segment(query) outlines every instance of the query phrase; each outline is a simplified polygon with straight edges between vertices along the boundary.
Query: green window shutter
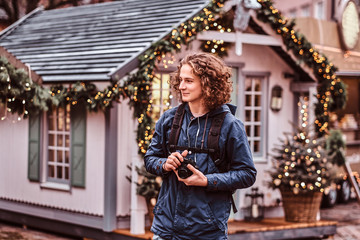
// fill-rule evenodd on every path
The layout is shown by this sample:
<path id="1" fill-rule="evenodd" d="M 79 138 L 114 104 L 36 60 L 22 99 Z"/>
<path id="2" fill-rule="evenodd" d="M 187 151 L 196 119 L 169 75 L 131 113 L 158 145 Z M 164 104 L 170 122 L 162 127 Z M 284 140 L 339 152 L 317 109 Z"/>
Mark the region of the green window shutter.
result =
<path id="1" fill-rule="evenodd" d="M 40 130 L 41 114 L 36 114 L 38 115 L 30 115 L 29 118 L 29 139 L 28 160 L 28 179 L 31 181 L 39 181 L 40 179 Z"/>
<path id="2" fill-rule="evenodd" d="M 86 150 L 86 109 L 85 104 L 79 103 L 71 107 L 71 172 L 72 176 L 71 180 L 72 186 L 81 187 L 85 187 L 85 180 Z"/>

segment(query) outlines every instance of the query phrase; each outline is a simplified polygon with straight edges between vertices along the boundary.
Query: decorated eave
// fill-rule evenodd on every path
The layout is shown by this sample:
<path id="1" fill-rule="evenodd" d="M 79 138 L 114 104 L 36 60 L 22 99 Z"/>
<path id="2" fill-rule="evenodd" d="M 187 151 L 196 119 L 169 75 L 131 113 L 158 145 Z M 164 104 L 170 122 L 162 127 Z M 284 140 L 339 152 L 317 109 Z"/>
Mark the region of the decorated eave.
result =
<path id="1" fill-rule="evenodd" d="M 68 88 L 58 84 L 47 89 L 34 83 L 28 77 L 14 73 L 12 66 L 0 59 L 2 65 L 1 70 L 4 75 L 0 79 L 0 101 L 4 103 L 8 111 L 26 116 L 32 112 L 47 111 L 49 105 L 70 104 L 74 105 L 81 101 L 85 103 L 89 111 L 104 110 L 112 106 L 113 101 L 119 102 L 124 98 L 130 98 L 130 104 L 134 109 L 134 116 L 138 121 L 137 139 L 140 153 L 144 154 L 151 140 L 154 127 L 152 116 L 151 84 L 155 76 L 156 63 L 167 61 L 166 58 L 181 50 L 182 46 L 187 46 L 203 32 L 218 26 L 217 21 L 221 19 L 221 14 L 226 0 L 181 0 L 130 0 L 48 11 L 37 10 L 1 33 L 0 44 L 24 64 L 30 65 L 33 71 L 42 77 L 43 83 L 77 82 Z M 317 78 L 318 88 L 315 126 L 320 135 L 325 134 L 328 128 L 329 112 L 343 107 L 346 101 L 346 90 L 344 84 L 335 74 L 336 69 L 325 56 L 321 55 L 304 36 L 294 30 L 294 24 L 282 16 L 280 12 L 272 6 L 272 0 L 258 0 L 261 6 L 252 17 L 250 24 L 256 33 L 268 39 L 268 34 L 282 40 L 269 45 L 301 76 L 302 81 L 312 81 Z M 99 90 L 91 82 L 96 81 L 112 81 L 105 89 Z M 137 66 L 137 70 L 127 76 L 125 81 L 116 81 L 126 74 L 130 73 Z M 15 79 L 21 84 L 14 84 Z"/>
<path id="2" fill-rule="evenodd" d="M 207 0 L 184 0 L 180 1 L 174 0 L 152 0 L 128 1 L 122 0 L 113 2 L 52 10 L 46 10 L 38 9 L 28 15 L 0 33 L 0 45 L 22 62 L 30 66 L 32 70 L 42 78 L 43 83 L 105 81 L 118 80 L 138 66 L 138 57 L 154 43 L 161 39 L 175 27 L 179 26 L 182 22 L 197 13 L 207 4 Z"/>

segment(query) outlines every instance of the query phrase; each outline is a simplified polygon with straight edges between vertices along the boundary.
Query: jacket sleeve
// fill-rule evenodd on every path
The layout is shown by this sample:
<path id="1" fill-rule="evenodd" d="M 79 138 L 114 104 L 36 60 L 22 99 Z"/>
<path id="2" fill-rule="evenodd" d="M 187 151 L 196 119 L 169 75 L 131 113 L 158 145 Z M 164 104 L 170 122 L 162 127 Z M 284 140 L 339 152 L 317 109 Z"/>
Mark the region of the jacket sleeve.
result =
<path id="1" fill-rule="evenodd" d="M 243 188 L 247 188 L 253 185 L 256 179 L 256 171 L 253 160 L 252 155 L 245 131 L 244 127 L 240 120 L 235 120 L 232 124 L 229 130 L 227 138 L 224 148 L 225 152 L 225 156 L 230 163 L 230 171 L 223 173 L 219 173 L 207 174 L 208 182 L 207 190 L 214 191 L 233 191 L 237 189 Z"/>
<path id="2" fill-rule="evenodd" d="M 146 170 L 150 173 L 160 176 L 165 176 L 169 173 L 165 171 L 164 171 L 162 166 L 165 162 L 167 158 L 168 155 L 166 151 L 166 128 L 164 122 L 167 114 L 163 114 L 156 124 L 155 129 L 151 143 L 145 155 L 144 160 Z"/>

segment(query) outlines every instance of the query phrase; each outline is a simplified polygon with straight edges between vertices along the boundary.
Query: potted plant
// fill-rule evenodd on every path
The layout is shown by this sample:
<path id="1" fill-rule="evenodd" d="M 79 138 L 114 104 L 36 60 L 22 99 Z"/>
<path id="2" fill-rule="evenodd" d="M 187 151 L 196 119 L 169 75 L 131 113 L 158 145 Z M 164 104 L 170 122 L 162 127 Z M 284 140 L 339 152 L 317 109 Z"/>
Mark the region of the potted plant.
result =
<path id="1" fill-rule="evenodd" d="M 325 138 L 317 138 L 315 133 L 310 131 L 309 127 L 296 127 L 296 132 L 292 133 L 285 133 L 285 139 L 280 139 L 281 143 L 274 148 L 273 162 L 274 168 L 270 173 L 271 177 L 270 186 L 275 189 L 279 189 L 281 192 L 286 221 L 297 222 L 312 222 L 316 221 L 317 212 L 319 211 L 322 195 L 326 190 L 327 192 L 332 181 L 333 175 L 330 170 L 333 164 L 327 160 L 327 155 L 325 149 Z"/>

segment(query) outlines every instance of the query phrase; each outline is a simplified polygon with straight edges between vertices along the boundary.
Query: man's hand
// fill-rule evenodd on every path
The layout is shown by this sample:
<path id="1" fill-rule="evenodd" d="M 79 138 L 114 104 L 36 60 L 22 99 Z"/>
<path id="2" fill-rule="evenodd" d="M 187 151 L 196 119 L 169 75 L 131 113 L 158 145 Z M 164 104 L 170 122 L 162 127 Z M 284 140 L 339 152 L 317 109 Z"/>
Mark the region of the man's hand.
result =
<path id="1" fill-rule="evenodd" d="M 208 184 L 208 180 L 206 176 L 200 171 L 198 170 L 190 164 L 187 164 L 187 168 L 193 172 L 193 174 L 187 178 L 185 179 L 183 179 L 178 176 L 178 171 L 176 170 L 175 172 L 177 176 L 179 181 L 183 182 L 188 186 L 201 186 L 206 187 Z"/>
<path id="2" fill-rule="evenodd" d="M 166 171 L 170 172 L 171 171 L 176 171 L 177 169 L 181 164 L 182 161 L 183 163 L 183 158 L 187 156 L 188 152 L 187 150 L 183 151 L 181 155 L 179 152 L 174 152 L 169 155 L 166 161 L 163 165 L 163 169 Z"/>

